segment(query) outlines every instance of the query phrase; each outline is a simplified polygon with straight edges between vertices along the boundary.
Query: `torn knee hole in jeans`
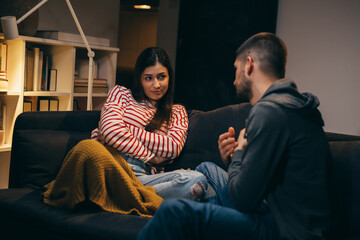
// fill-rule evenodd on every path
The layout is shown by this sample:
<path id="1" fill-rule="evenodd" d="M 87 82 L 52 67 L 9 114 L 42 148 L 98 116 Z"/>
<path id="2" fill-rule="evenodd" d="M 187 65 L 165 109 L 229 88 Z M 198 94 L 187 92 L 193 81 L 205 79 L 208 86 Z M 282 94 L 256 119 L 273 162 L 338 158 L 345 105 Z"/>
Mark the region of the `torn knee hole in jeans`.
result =
<path id="1" fill-rule="evenodd" d="M 190 196 L 192 200 L 199 201 L 204 197 L 204 192 L 205 194 L 204 187 L 200 184 L 202 183 L 198 182 L 196 183 L 191 187 L 190 192 Z"/>

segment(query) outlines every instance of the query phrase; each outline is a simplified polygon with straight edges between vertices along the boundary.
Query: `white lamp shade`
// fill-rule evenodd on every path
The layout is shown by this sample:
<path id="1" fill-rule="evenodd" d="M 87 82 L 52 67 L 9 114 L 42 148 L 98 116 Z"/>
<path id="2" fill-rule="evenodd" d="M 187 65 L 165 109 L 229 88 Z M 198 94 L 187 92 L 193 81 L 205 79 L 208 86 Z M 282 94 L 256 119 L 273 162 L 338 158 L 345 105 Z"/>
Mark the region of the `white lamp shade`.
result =
<path id="1" fill-rule="evenodd" d="M 4 35 L 5 39 L 11 40 L 19 37 L 17 24 L 15 16 L 3 16 L 5 17 L 1 17 L 1 22 Z"/>

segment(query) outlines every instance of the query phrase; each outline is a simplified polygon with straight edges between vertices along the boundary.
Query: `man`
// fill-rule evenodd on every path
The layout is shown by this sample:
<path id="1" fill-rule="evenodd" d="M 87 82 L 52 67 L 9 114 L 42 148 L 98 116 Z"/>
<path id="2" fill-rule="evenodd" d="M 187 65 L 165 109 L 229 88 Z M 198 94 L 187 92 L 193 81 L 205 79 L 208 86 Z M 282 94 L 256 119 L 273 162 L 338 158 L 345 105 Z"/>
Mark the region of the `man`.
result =
<path id="1" fill-rule="evenodd" d="M 330 154 L 328 142 L 322 128 L 323 122 L 321 115 L 317 108 L 319 102 L 316 97 L 308 93 L 301 94 L 297 91 L 295 83 L 288 79 L 284 79 L 287 54 L 286 46 L 278 37 L 270 33 L 260 33 L 253 36 L 243 43 L 237 51 L 237 57 L 235 61 L 236 77 L 234 84 L 239 94 L 246 94 L 253 106 L 247 119 L 246 128 L 241 131 L 236 142 L 233 127 L 219 137 L 219 149 L 223 161 L 230 164 L 228 170 L 228 191 L 234 208 L 181 200 L 170 200 L 163 203 L 154 216 L 139 235 L 139 239 L 302 239 L 321 239 L 329 224 L 329 207 L 327 187 L 327 167 Z M 214 164 L 204 163 L 204 174 L 215 182 L 224 176 L 217 176 L 212 173 L 220 171 L 206 171 L 206 169 L 215 168 Z"/>

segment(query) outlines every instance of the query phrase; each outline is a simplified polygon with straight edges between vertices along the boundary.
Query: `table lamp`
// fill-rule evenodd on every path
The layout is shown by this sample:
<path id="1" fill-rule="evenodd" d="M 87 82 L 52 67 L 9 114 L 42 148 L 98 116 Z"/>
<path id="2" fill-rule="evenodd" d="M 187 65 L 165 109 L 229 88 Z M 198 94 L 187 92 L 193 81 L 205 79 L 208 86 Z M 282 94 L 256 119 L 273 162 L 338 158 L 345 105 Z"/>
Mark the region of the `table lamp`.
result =
<path id="1" fill-rule="evenodd" d="M 91 49 L 88 42 L 75 13 L 69 0 L 65 0 L 75 23 L 84 43 L 86 47 L 88 52 L 89 62 L 88 88 L 87 103 L 87 110 L 92 110 L 92 97 L 93 75 L 93 60 L 95 53 Z M 17 21 L 15 16 L 7 16 L 1 17 L 1 22 L 5 40 L 6 39 L 9 40 L 15 39 L 19 37 L 17 25 L 30 15 L 49 0 L 43 0 L 35 6 L 21 17 Z"/>

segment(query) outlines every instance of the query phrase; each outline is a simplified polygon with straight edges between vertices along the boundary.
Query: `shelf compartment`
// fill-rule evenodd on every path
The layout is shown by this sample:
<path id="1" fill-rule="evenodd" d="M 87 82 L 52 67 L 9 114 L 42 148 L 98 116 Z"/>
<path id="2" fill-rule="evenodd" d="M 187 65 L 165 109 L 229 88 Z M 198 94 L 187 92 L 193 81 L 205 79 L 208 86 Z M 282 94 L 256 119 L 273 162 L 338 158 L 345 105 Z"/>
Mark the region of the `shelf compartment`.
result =
<path id="1" fill-rule="evenodd" d="M 70 96 L 70 93 L 68 92 L 60 92 L 44 91 L 25 91 L 24 94 L 24 96 L 50 96 L 48 97 L 53 96 Z"/>

